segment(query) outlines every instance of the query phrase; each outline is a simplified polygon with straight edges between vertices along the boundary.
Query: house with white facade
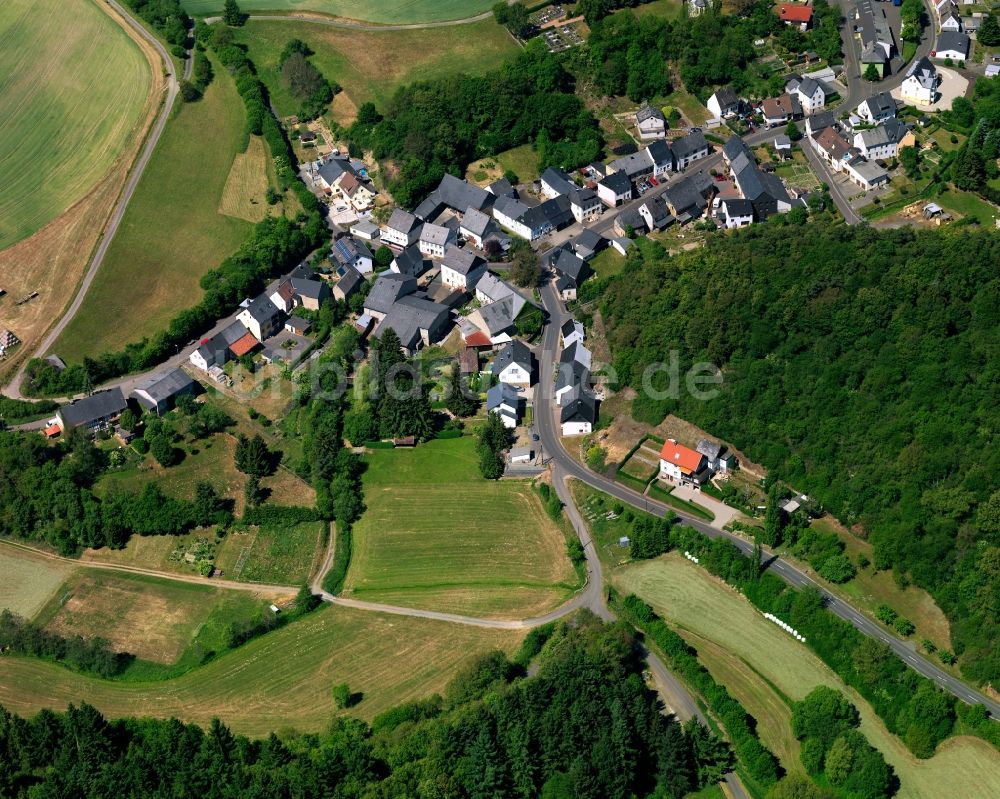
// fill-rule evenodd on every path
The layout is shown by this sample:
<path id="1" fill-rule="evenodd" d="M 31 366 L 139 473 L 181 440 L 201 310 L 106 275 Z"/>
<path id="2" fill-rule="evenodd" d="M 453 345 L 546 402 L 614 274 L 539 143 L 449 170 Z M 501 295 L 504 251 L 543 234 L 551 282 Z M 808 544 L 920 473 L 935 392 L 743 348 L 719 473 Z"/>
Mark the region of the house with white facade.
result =
<path id="1" fill-rule="evenodd" d="M 916 146 L 915 138 L 909 126 L 898 119 L 893 118 L 874 128 L 858 131 L 854 137 L 854 147 L 865 157 L 873 160 L 893 158 L 898 156 L 899 149 L 906 146 Z"/>
<path id="2" fill-rule="evenodd" d="M 450 243 L 445 249 L 440 275 L 443 284 L 466 291 L 472 291 L 482 276 L 486 271 L 487 265 L 485 260 L 470 251 L 461 249 Z"/>
<path id="3" fill-rule="evenodd" d="M 561 432 L 563 436 L 588 435 L 593 431 L 593 426 L 597 418 L 597 401 L 595 395 L 587 388 L 581 385 L 573 389 L 561 406 L 560 417 Z"/>
<path id="4" fill-rule="evenodd" d="M 822 85 L 816 80 L 812 78 L 805 77 L 800 80 L 798 85 L 795 89 L 795 93 L 798 99 L 804 114 L 809 115 L 821 110 L 825 107 L 826 101 L 826 92 Z"/>
<path id="5" fill-rule="evenodd" d="M 900 89 L 901 96 L 904 101 L 920 105 L 931 105 L 936 101 L 941 78 L 932 62 L 924 56 L 914 62 L 908 70 Z"/>
<path id="6" fill-rule="evenodd" d="M 417 217 L 397 207 L 392 213 L 381 235 L 382 243 L 399 248 L 405 248 L 415 243 L 419 240 L 422 223 Z"/>
<path id="7" fill-rule="evenodd" d="M 879 92 L 861 103 L 857 108 L 857 115 L 868 124 L 877 124 L 896 117 L 897 111 L 896 101 L 889 92 Z"/>
<path id="8" fill-rule="evenodd" d="M 455 233 L 449 228 L 439 225 L 426 222 L 422 225 L 418 241 L 418 247 L 421 253 L 431 258 L 443 258 L 446 246 L 454 243 L 456 239 Z"/>
<path id="9" fill-rule="evenodd" d="M 597 194 L 601 201 L 609 207 L 615 207 L 632 199 L 632 182 L 624 171 L 610 173 L 597 184 Z"/>
<path id="10" fill-rule="evenodd" d="M 659 479 L 678 484 L 701 485 L 708 481 L 711 475 L 708 465 L 706 456 L 695 450 L 680 444 L 674 439 L 667 439 L 660 451 L 659 464 Z"/>
<path id="11" fill-rule="evenodd" d="M 511 384 L 501 382 L 491 387 L 487 392 L 487 412 L 498 415 L 506 428 L 511 429 L 516 428 L 520 420 L 524 403 L 524 399 Z"/>
<path id="12" fill-rule="evenodd" d="M 739 96 L 729 87 L 723 87 L 714 92 L 708 100 L 706 106 L 715 119 L 722 119 L 734 115 L 738 113 L 741 105 Z"/>
<path id="13" fill-rule="evenodd" d="M 665 118 L 661 110 L 647 105 L 636 111 L 636 123 L 641 139 L 645 140 L 663 138 L 667 127 Z"/>
<path id="14" fill-rule="evenodd" d="M 699 131 L 672 141 L 670 146 L 674 157 L 674 168 L 679 171 L 684 169 L 692 163 L 708 156 L 710 150 L 709 145 L 702 132 Z"/>
<path id="15" fill-rule="evenodd" d="M 944 29 L 938 36 L 935 57 L 939 59 L 950 59 L 955 62 L 965 61 L 968 57 L 970 46 L 970 38 L 966 34 L 948 29 Z"/>
<path id="16" fill-rule="evenodd" d="M 530 350 L 524 342 L 515 340 L 504 345 L 495 358 L 491 368 L 491 373 L 500 382 L 523 388 L 530 388 L 534 382 L 535 368 L 535 360 Z"/>

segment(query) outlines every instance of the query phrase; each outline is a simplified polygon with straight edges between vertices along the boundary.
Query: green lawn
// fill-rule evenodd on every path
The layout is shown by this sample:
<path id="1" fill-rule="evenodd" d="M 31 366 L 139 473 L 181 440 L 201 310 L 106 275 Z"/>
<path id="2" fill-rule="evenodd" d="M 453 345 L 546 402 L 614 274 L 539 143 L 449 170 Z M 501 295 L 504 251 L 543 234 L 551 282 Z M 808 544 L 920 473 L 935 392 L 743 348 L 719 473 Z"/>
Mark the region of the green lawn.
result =
<path id="1" fill-rule="evenodd" d="M 314 12 L 352 19 L 381 23 L 401 24 L 460 19 L 487 11 L 493 6 L 491 0 L 436 0 L 432 2 L 415 2 L 411 0 L 370 0 L 366 3 L 355 0 L 240 0 L 240 8 L 248 12 L 268 11 L 279 12 Z M 182 0 L 182 5 L 192 15 L 218 14 L 223 8 L 223 0 Z"/>
<path id="2" fill-rule="evenodd" d="M 683 11 L 683 4 L 682 0 L 653 0 L 653 1 L 636 7 L 631 9 L 631 12 L 638 17 L 649 16 L 657 16 L 671 19 L 675 19 L 680 17 Z"/>
<path id="3" fill-rule="evenodd" d="M 215 78 L 200 102 L 178 105 L 145 171 L 112 244 L 81 307 L 52 349 L 69 362 L 120 348 L 126 343 L 159 332 L 178 311 L 195 305 L 201 297 L 199 279 L 237 249 L 251 227 L 248 222 L 219 214 L 218 209 L 230 168 L 244 138 L 244 109 L 229 73 L 217 62 L 213 62 Z"/>
<path id="4" fill-rule="evenodd" d="M 588 262 L 589 265 L 598 277 L 609 277 L 619 274 L 624 266 L 626 258 L 610 247 L 607 247 Z"/>
<path id="5" fill-rule="evenodd" d="M 42 708 L 61 710 L 84 699 L 112 718 L 129 715 L 179 718 L 207 726 L 213 717 L 220 717 L 237 733 L 263 737 L 273 731 L 293 728 L 303 732 L 320 732 L 335 712 L 329 687 L 344 681 L 364 698 L 349 713 L 368 719 L 395 705 L 441 692 L 460 666 L 479 655 L 498 648 L 512 654 L 524 635 L 518 631 L 491 630 L 417 618 L 407 618 L 326 606 L 289 625 L 250 642 L 174 679 L 142 682 L 101 681 L 37 659 L 10 656 L 0 658 L 0 703 L 11 711 L 30 716 Z"/>
<path id="6" fill-rule="evenodd" d="M 249 48 L 249 54 L 271 94 L 272 100 L 281 115 L 291 115 L 297 111 L 299 104 L 290 94 L 278 70 L 278 59 L 286 43 L 294 37 L 303 40 L 315 51 L 311 59 L 327 78 L 337 82 L 355 106 L 371 100 L 383 108 L 398 87 L 409 82 L 431 79 L 451 74 L 478 74 L 498 66 L 517 52 L 517 46 L 505 30 L 490 19 L 475 24 L 418 30 L 377 32 L 348 30 L 307 23 L 252 21 L 237 31 L 237 38 Z"/>
<path id="7" fill-rule="evenodd" d="M 539 177 L 538 156 L 531 144 L 525 144 L 496 155 L 496 160 L 505 171 L 509 170 L 514 172 L 521 182 L 530 182 L 535 180 Z"/>
<path id="8" fill-rule="evenodd" d="M 306 584 L 314 568 L 321 559 L 326 539 L 324 522 L 309 522 L 287 527 L 265 527 L 231 532 L 219 548 L 216 564 L 232 580 L 289 585 Z"/>
<path id="9" fill-rule="evenodd" d="M 964 216 L 976 216 L 980 223 L 992 228 L 992 223 L 999 213 L 997 208 L 973 193 L 952 189 L 931 199 L 948 210 L 956 212 Z"/>
<path id="10" fill-rule="evenodd" d="M 540 613 L 561 603 L 577 586 L 576 576 L 565 553 L 565 534 L 547 515 L 530 483 L 518 481 L 486 481 L 479 476 L 474 437 L 421 443 L 416 449 L 375 450 L 365 458 L 368 468 L 363 477 L 367 510 L 354 528 L 353 553 L 344 593 L 355 598 L 430 609 L 496 617 L 522 618 Z"/>
<path id="11" fill-rule="evenodd" d="M 91 0 L 6 0 L 0 4 L 0 73 L 3 77 L 0 112 L 0 250 L 34 233 L 84 196 L 105 175 L 136 131 L 150 87 L 150 67 L 144 55 L 124 31 Z"/>

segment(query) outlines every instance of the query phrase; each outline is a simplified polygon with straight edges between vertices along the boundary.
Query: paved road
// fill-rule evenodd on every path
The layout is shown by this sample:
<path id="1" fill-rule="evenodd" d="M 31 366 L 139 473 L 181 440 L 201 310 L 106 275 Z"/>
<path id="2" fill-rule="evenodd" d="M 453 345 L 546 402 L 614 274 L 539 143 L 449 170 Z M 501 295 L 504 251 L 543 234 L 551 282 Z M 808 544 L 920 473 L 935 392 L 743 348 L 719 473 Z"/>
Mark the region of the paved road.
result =
<path id="1" fill-rule="evenodd" d="M 753 544 L 734 534 L 718 530 L 699 520 L 655 501 L 588 469 L 571 457 L 563 446 L 556 424 L 556 409 L 551 392 L 553 369 L 558 345 L 558 327 L 567 315 L 551 284 L 546 284 L 541 293 L 544 308 L 551 318 L 543 340 L 539 385 L 535 397 L 535 421 L 545 456 L 550 459 L 554 469 L 566 476 L 576 478 L 638 508 L 659 516 L 669 511 L 676 514 L 683 522 L 712 538 L 725 537 L 746 554 L 752 554 Z M 765 550 L 764 559 L 768 569 L 796 588 L 816 587 L 823 596 L 829 609 L 864 634 L 886 644 L 915 671 L 939 684 L 943 689 L 967 703 L 984 705 L 994 719 L 1000 719 L 1000 704 L 972 688 L 917 653 L 912 643 L 897 638 L 843 600 L 827 592 L 820 584 L 788 562 Z"/>
<path id="2" fill-rule="evenodd" d="M 78 311 L 106 255 L 138 184 L 162 134 L 179 92 L 179 83 L 174 75 L 172 59 L 161 42 L 135 19 L 133 15 L 116 0 L 107 0 L 108 4 L 118 12 L 137 33 L 154 47 L 162 59 L 167 80 L 167 92 L 161 109 L 138 160 L 134 163 L 122 193 L 105 229 L 97 248 L 74 298 L 67 310 L 34 351 L 35 355 L 43 355 L 62 333 Z M 1 392 L 12 398 L 23 398 L 21 391 L 26 366 L 22 366 L 8 385 Z M 191 52 L 187 53 L 184 70 L 184 79 L 189 77 L 192 63 Z"/>

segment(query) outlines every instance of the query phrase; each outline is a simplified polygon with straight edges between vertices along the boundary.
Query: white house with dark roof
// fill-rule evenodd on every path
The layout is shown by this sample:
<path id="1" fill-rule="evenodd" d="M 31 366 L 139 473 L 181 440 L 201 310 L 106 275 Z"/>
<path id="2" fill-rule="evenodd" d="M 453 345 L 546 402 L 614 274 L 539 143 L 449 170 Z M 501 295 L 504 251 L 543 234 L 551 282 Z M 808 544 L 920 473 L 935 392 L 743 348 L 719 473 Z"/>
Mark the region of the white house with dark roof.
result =
<path id="1" fill-rule="evenodd" d="M 416 280 L 411 276 L 386 271 L 381 274 L 372 285 L 364 301 L 364 312 L 374 319 L 380 321 L 386 317 L 394 305 L 400 298 L 413 293 L 417 290 Z"/>
<path id="2" fill-rule="evenodd" d="M 900 120 L 893 118 L 874 128 L 859 131 L 854 137 L 854 147 L 865 157 L 871 159 L 885 159 L 897 157 L 900 148 L 906 146 L 915 146 L 916 141 L 909 126 Z"/>
<path id="3" fill-rule="evenodd" d="M 486 412 L 498 415 L 505 426 L 510 429 L 516 428 L 520 420 L 524 400 L 512 385 L 505 383 L 498 383 L 490 388 L 487 392 Z"/>
<path id="4" fill-rule="evenodd" d="M 450 307 L 428 299 L 422 292 L 401 296 L 395 301 L 374 332 L 376 338 L 380 337 L 386 330 L 391 329 L 395 331 L 406 354 L 411 356 L 423 347 L 433 344 L 443 339 L 450 327 Z"/>
<path id="5" fill-rule="evenodd" d="M 221 331 L 210 338 L 203 339 L 189 357 L 189 362 L 198 369 L 206 372 L 213 367 L 225 364 L 230 358 L 234 354 L 230 348 L 247 335 L 247 329 L 241 321 L 234 321 Z"/>
<path id="6" fill-rule="evenodd" d="M 569 201 L 573 217 L 578 223 L 594 218 L 600 214 L 603 207 L 600 199 L 592 189 L 576 185 L 564 170 L 550 167 L 545 170 L 540 178 L 541 195 L 549 199 L 554 199 L 565 196 Z"/>
<path id="7" fill-rule="evenodd" d="M 720 119 L 734 115 L 738 113 L 740 108 L 740 97 L 728 86 L 716 90 L 707 101 L 706 106 L 715 119 Z"/>
<path id="8" fill-rule="evenodd" d="M 104 429 L 119 416 L 128 406 L 120 388 L 114 388 L 96 392 L 84 398 L 76 400 L 59 408 L 56 414 L 57 425 L 65 432 L 77 428 L 82 428 L 91 432 Z"/>
<path id="9" fill-rule="evenodd" d="M 825 107 L 826 101 L 826 91 L 820 82 L 810 77 L 803 77 L 796 88 L 795 91 L 804 114 L 809 115 L 821 110 Z"/>
<path id="10" fill-rule="evenodd" d="M 398 248 L 405 248 L 415 243 L 419 240 L 422 223 L 417 217 L 397 207 L 392 213 L 381 236 L 382 243 L 393 245 Z"/>
<path id="11" fill-rule="evenodd" d="M 483 249 L 486 241 L 491 237 L 498 237 L 500 232 L 497 222 L 486 213 L 470 207 L 466 210 L 461 221 L 459 231 L 466 240 L 471 242 L 479 249 Z"/>
<path id="12" fill-rule="evenodd" d="M 664 137 L 667 125 L 666 120 L 661 110 L 647 104 L 636 112 L 636 123 L 641 139 L 646 140 L 660 138 Z"/>
<path id="13" fill-rule="evenodd" d="M 421 229 L 418 241 L 418 246 L 421 253 L 432 258 L 443 258 L 446 246 L 454 243 L 456 238 L 454 233 L 450 228 L 435 224 L 425 222 Z"/>
<path id="14" fill-rule="evenodd" d="M 857 108 L 857 113 L 860 118 L 869 124 L 877 124 L 886 120 L 896 118 L 897 108 L 896 102 L 889 92 L 879 92 L 861 103 Z"/>
<path id="15" fill-rule="evenodd" d="M 949 29 L 942 29 L 937 38 L 935 58 L 940 59 L 950 59 L 955 62 L 964 61 L 968 58 L 970 46 L 970 37 L 960 31 Z"/>
<path id="16" fill-rule="evenodd" d="M 670 146 L 673 153 L 676 170 L 682 170 L 692 163 L 708 156 L 709 152 L 709 145 L 702 132 L 699 131 L 672 141 Z"/>
<path id="17" fill-rule="evenodd" d="M 389 268 L 393 272 L 414 277 L 419 277 L 426 269 L 426 265 L 423 254 L 418 245 L 412 245 L 397 252 Z"/>
<path id="18" fill-rule="evenodd" d="M 940 77 L 935 66 L 928 58 L 924 57 L 914 62 L 907 71 L 906 76 L 900 87 L 901 96 L 904 102 L 910 102 L 919 105 L 932 105 L 937 98 Z"/>
<path id="19" fill-rule="evenodd" d="M 597 419 L 597 403 L 596 398 L 590 390 L 583 386 L 576 386 L 568 395 L 561 408 L 560 419 L 562 436 L 587 435 L 593 431 L 593 426 Z"/>
<path id="20" fill-rule="evenodd" d="M 371 274 L 374 268 L 374 257 L 371 251 L 364 242 L 351 236 L 343 236 L 333 242 L 330 255 L 331 261 L 339 267 L 350 266 L 365 275 Z"/>
<path id="21" fill-rule="evenodd" d="M 697 444 L 696 451 L 705 457 L 708 469 L 716 473 L 726 473 L 732 468 L 735 463 L 735 456 L 728 450 L 726 446 L 706 439 L 702 439 Z"/>
<path id="22" fill-rule="evenodd" d="M 494 360 L 491 369 L 493 375 L 500 383 L 504 383 L 525 388 L 530 388 L 534 381 L 535 367 L 535 359 L 527 345 L 517 339 L 508 343 L 499 351 Z"/>
<path id="23" fill-rule="evenodd" d="M 597 184 L 597 195 L 602 202 L 609 207 L 615 207 L 632 199 L 632 183 L 625 171 L 611 172 Z"/>
<path id="24" fill-rule="evenodd" d="M 493 196 L 485 190 L 446 172 L 438 186 L 414 211 L 415 217 L 428 222 L 435 220 L 446 208 L 461 213 L 470 207 L 485 211 L 492 206 Z"/>
<path id="25" fill-rule="evenodd" d="M 556 404 L 562 406 L 571 399 L 574 390 L 581 388 L 589 391 L 591 374 L 592 354 L 583 344 L 581 340 L 575 340 L 563 348 L 560 354 L 554 390 Z"/>
<path id="26" fill-rule="evenodd" d="M 754 222 L 754 211 L 753 204 L 748 200 L 739 197 L 738 199 L 726 199 L 721 202 L 719 217 L 727 229 L 734 229 L 749 226 Z"/>
<path id="27" fill-rule="evenodd" d="M 583 343 L 585 336 L 585 330 L 583 324 L 571 317 L 567 317 L 560 329 L 560 334 L 561 344 L 563 348 L 569 347 L 576 343 Z"/>
<path id="28" fill-rule="evenodd" d="M 471 291 L 475 289 L 477 283 L 486 270 L 487 264 L 482 258 L 467 250 L 461 249 L 450 243 L 445 249 L 440 273 L 442 284 L 465 291 Z"/>
<path id="29" fill-rule="evenodd" d="M 271 300 L 266 294 L 261 294 L 238 313 L 237 319 L 258 341 L 262 341 L 280 330 L 282 326 L 282 312 Z"/>

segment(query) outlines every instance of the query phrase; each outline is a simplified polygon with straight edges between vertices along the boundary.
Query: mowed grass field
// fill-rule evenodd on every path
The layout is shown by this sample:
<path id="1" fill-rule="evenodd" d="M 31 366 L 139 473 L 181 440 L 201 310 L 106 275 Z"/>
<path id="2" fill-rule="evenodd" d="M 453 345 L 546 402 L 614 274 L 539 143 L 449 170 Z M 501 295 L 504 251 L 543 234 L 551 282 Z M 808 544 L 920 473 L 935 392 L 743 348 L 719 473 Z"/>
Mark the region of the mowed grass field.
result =
<path id="1" fill-rule="evenodd" d="M 206 725 L 216 715 L 241 734 L 259 736 L 289 728 L 312 732 L 320 731 L 334 714 L 331 686 L 346 681 L 353 692 L 363 692 L 363 700 L 349 712 L 366 720 L 398 703 L 440 693 L 459 667 L 478 655 L 497 648 L 513 653 L 523 636 L 521 632 L 484 629 L 423 619 L 398 617 L 327 605 L 303 619 L 253 641 L 177 678 L 153 682 L 101 681 L 49 663 L 18 657 L 0 657 L 0 704 L 19 714 L 32 714 L 42 708 L 64 709 L 70 702 L 88 701 L 110 717 L 133 715 L 177 718 Z"/>
<path id="2" fill-rule="evenodd" d="M 310 59 L 327 78 L 341 85 L 344 93 L 356 107 L 370 100 L 382 109 L 398 87 L 407 83 L 454 74 L 482 74 L 507 60 L 519 50 L 506 30 L 491 20 L 465 25 L 431 29 L 377 32 L 341 29 L 302 22 L 271 22 L 254 20 L 235 30 L 237 39 L 248 46 L 250 56 L 269 89 L 272 100 L 281 115 L 286 116 L 297 112 L 299 104 L 291 95 L 278 69 L 279 55 L 288 41 L 295 38 L 305 41 L 315 53 Z M 427 9 L 436 4 L 426 3 Z"/>
<path id="3" fill-rule="evenodd" d="M 197 304 L 201 296 L 200 277 L 237 249 L 251 226 L 248 222 L 218 213 L 229 171 L 244 137 L 245 112 L 229 73 L 213 59 L 215 78 L 200 102 L 178 105 L 145 171 L 112 244 L 80 308 L 52 349 L 69 362 L 121 348 L 125 343 L 159 332 L 178 311 Z"/>
<path id="4" fill-rule="evenodd" d="M 367 470 L 363 477 L 367 510 L 354 528 L 352 560 L 344 592 L 356 598 L 420 608 L 492 617 L 523 618 L 549 610 L 568 597 L 577 586 L 575 574 L 565 552 L 565 535 L 545 512 L 531 485 L 522 481 L 486 481 L 479 476 L 473 437 L 421 443 L 416 449 L 376 450 L 366 457 Z"/>
<path id="5" fill-rule="evenodd" d="M 86 195 L 106 175 L 140 121 L 151 82 L 150 66 L 136 44 L 93 0 L 6 0 L 0 4 L 0 73 L 3 77 L 0 104 L 0 251 L 36 231 Z"/>
<path id="6" fill-rule="evenodd" d="M 205 586 L 109 571 L 82 569 L 68 579 L 39 614 L 37 620 L 51 631 L 67 636 L 102 637 L 110 641 L 114 650 L 130 652 L 140 658 L 166 665 L 175 664 L 198 636 L 202 637 L 211 615 L 239 613 L 247 616 L 266 602 L 289 599 L 273 592 L 256 595 L 240 591 L 227 591 Z M 222 642 L 214 639 L 207 648 L 221 648 Z M 215 639 L 224 631 L 216 629 Z"/>
<path id="7" fill-rule="evenodd" d="M 861 730 L 893 766 L 901 782 L 899 799 L 934 799 L 945 796 L 960 796 L 964 799 L 986 799 L 1000 795 L 1000 752 L 979 738 L 963 737 L 948 740 L 930 760 L 916 760 L 896 737 L 889 733 L 868 704 L 804 646 L 764 618 L 742 596 L 698 567 L 674 553 L 663 558 L 623 567 L 614 574 L 613 581 L 620 590 L 637 594 L 684 633 L 688 633 L 701 658 L 717 678 L 734 692 L 761 724 L 762 737 L 778 751 L 790 752 L 787 736 L 770 728 L 790 721 L 790 709 L 782 711 L 783 698 L 799 700 L 818 684 L 828 685 L 846 693 L 862 714 Z M 734 679 L 734 672 L 743 670 L 744 679 Z M 699 647 L 700 639 L 707 640 L 711 645 Z"/>
<path id="8" fill-rule="evenodd" d="M 310 12 L 372 22 L 401 24 L 460 19 L 478 14 L 488 10 L 493 6 L 491 0 L 369 0 L 365 3 L 358 0 L 242 0 L 239 7 L 248 13 L 263 11 L 293 13 Z M 218 14 L 223 8 L 223 0 L 182 0 L 182 5 L 192 15 Z"/>
<path id="9" fill-rule="evenodd" d="M 74 570 L 74 566 L 22 550 L 5 542 L 0 542 L 0 610 L 6 609 L 30 620 L 58 590 L 64 581 Z"/>

